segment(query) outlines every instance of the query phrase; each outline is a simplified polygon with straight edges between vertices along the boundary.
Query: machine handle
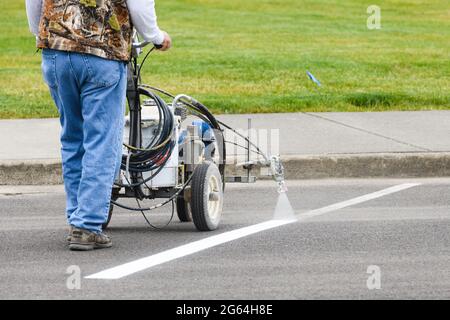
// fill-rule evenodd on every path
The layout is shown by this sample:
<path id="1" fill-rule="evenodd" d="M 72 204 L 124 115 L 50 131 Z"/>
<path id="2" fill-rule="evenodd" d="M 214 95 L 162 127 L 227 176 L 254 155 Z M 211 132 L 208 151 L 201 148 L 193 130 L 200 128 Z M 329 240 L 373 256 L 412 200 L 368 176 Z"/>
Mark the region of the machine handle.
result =
<path id="1" fill-rule="evenodd" d="M 132 47 L 136 49 L 140 49 L 152 43 L 149 41 L 144 41 L 142 42 L 137 42 L 132 44 Z M 163 44 L 154 44 L 154 47 L 157 49 L 161 49 L 163 46 Z"/>
<path id="2" fill-rule="evenodd" d="M 132 47 L 136 49 L 139 49 L 144 47 L 148 45 L 149 44 L 151 43 L 148 41 L 143 41 L 141 42 L 136 42 L 132 44 Z"/>

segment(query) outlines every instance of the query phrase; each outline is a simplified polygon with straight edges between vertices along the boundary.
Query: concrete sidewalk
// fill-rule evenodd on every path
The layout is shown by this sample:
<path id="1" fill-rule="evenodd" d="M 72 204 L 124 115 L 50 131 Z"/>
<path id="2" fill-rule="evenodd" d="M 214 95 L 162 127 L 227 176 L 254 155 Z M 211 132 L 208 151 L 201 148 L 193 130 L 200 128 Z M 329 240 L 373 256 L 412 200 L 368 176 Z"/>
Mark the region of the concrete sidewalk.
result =
<path id="1" fill-rule="evenodd" d="M 280 141 L 280 152 L 285 161 L 288 178 L 366 177 L 384 176 L 395 177 L 440 176 L 450 176 L 450 111 L 341 113 L 299 113 L 277 114 L 227 115 L 217 117 L 234 128 L 247 129 L 247 118 L 252 118 L 252 127 L 256 129 L 279 129 Z M 41 184 L 60 183 L 60 161 L 59 124 L 58 119 L 37 119 L 33 120 L 0 120 L 0 184 Z"/>

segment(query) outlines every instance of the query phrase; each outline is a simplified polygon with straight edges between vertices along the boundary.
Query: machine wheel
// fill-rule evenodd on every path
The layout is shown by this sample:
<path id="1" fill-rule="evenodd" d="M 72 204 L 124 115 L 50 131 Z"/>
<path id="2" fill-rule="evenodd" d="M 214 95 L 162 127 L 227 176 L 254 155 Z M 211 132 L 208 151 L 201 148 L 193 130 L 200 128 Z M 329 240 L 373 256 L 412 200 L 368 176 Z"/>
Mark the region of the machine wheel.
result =
<path id="1" fill-rule="evenodd" d="M 197 166 L 193 174 L 191 185 L 191 201 L 192 217 L 196 228 L 200 231 L 211 231 L 217 229 L 221 219 L 223 203 L 223 192 L 221 175 L 216 165 L 211 162 L 206 162 Z"/>
<path id="2" fill-rule="evenodd" d="M 105 230 L 108 226 L 111 220 L 114 207 L 114 206 L 111 202 L 109 209 L 107 221 L 103 224 L 102 225 L 102 230 Z"/>
<path id="3" fill-rule="evenodd" d="M 110 204 L 107 221 L 103 224 L 102 225 L 102 230 L 105 230 L 108 226 L 111 220 L 113 212 L 114 206 L 111 202 Z M 117 194 L 119 193 L 120 189 L 113 188 L 112 194 L 111 196 L 111 200 L 115 201 L 118 199 L 118 195 Z"/>
<path id="4" fill-rule="evenodd" d="M 191 222 L 192 220 L 192 214 L 191 210 L 190 203 L 180 196 L 176 201 L 176 205 L 177 213 L 178 217 L 181 222 Z"/>

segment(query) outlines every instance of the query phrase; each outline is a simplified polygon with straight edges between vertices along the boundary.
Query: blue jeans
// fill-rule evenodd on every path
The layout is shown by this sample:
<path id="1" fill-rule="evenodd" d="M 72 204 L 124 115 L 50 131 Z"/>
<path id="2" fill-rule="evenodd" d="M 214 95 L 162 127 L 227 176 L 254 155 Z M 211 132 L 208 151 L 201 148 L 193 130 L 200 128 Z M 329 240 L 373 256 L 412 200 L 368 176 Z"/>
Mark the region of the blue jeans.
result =
<path id="1" fill-rule="evenodd" d="M 106 222 L 109 210 L 113 183 L 120 171 L 120 165 L 122 154 L 122 136 L 124 124 L 127 72 L 126 63 L 105 59 L 91 55 L 44 49 L 42 55 L 42 69 L 44 79 L 50 89 L 51 95 L 59 111 L 61 127 L 61 151 L 63 167 L 63 176 L 66 195 L 66 212 L 68 221 L 70 225 L 97 233 L 102 233 L 102 224 Z"/>

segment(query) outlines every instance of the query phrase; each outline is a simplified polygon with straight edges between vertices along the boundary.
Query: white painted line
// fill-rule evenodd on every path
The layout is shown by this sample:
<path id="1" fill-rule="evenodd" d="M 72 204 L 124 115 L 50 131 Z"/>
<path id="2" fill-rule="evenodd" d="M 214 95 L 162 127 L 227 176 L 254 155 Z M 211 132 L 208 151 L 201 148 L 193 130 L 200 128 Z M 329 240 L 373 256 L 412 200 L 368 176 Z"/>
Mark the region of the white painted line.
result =
<path id="1" fill-rule="evenodd" d="M 347 207 L 358 204 L 394 193 L 407 189 L 420 185 L 420 183 L 405 183 L 378 191 L 373 193 L 368 194 L 355 198 L 328 206 L 310 211 L 300 215 L 299 218 L 308 218 L 321 215 L 329 212 L 338 210 Z"/>
<path id="2" fill-rule="evenodd" d="M 182 257 L 228 242 L 253 234 L 297 221 L 296 219 L 292 220 L 272 220 L 246 227 L 227 232 L 213 236 L 178 247 L 144 258 L 134 261 L 85 277 L 87 279 L 118 279 L 160 264 Z"/>
<path id="3" fill-rule="evenodd" d="M 297 219 L 291 219 L 289 220 L 272 220 L 246 227 L 230 231 L 187 244 L 156 254 L 108 269 L 85 277 L 87 279 L 119 279 L 135 273 L 185 256 L 241 238 L 260 232 L 292 223 L 298 221 Z M 298 216 L 300 220 L 320 215 L 374 199 L 420 185 L 420 183 L 408 183 L 395 186 L 362 196 L 304 213 Z"/>

